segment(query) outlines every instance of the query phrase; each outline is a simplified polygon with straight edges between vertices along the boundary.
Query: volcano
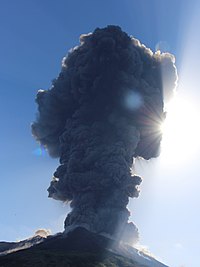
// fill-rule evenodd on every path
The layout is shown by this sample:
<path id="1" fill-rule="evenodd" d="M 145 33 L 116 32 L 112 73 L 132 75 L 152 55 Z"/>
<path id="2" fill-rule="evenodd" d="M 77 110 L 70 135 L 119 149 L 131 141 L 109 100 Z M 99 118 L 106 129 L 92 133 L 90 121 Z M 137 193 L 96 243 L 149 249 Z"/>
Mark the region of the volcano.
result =
<path id="1" fill-rule="evenodd" d="M 18 250 L 17 252 L 17 243 L 15 243 L 15 251 L 10 253 L 9 252 L 9 245 L 7 242 L 7 250 L 3 249 L 0 242 L 0 248 L 2 256 L 0 256 L 0 267 L 28 267 L 32 266 L 43 267 L 107 267 L 168 267 L 161 263 L 154 258 L 128 245 L 121 242 L 121 243 L 107 237 L 93 233 L 81 227 L 79 227 L 66 234 L 59 234 L 45 238 L 34 237 L 23 241 L 24 246 L 28 241 L 29 248 L 25 249 L 22 245 L 22 241 L 18 243 Z M 36 244 L 36 240 L 41 243 Z"/>

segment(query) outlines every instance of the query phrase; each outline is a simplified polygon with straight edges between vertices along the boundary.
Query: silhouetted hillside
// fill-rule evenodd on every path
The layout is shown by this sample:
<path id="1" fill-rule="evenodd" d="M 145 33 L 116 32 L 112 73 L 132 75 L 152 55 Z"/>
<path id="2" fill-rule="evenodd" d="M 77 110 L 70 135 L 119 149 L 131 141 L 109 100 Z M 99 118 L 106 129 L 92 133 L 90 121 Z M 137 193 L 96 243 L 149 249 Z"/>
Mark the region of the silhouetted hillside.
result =
<path id="1" fill-rule="evenodd" d="M 66 235 L 60 234 L 56 236 L 51 236 L 45 239 L 42 243 L 34 245 L 32 247 L 8 254 L 0 257 L 0 267 L 58 267 L 130 267 L 167 267 L 161 263 L 160 263 L 153 258 L 127 245 L 123 245 L 103 236 L 92 233 L 83 228 L 77 228 Z"/>

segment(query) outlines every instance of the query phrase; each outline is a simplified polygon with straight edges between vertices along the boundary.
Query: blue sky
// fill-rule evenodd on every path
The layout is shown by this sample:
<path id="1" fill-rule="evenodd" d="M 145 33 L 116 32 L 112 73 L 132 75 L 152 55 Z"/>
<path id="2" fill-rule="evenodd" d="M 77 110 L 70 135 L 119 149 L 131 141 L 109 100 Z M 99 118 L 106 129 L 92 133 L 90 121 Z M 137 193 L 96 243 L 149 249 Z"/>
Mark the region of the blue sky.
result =
<path id="1" fill-rule="evenodd" d="M 135 171 L 144 177 L 140 197 L 130 202 L 129 206 L 132 212 L 132 218 L 139 228 L 141 237 L 141 244 L 148 247 L 150 251 L 167 264 L 174 267 L 198 267 L 199 237 L 200 216 L 198 210 L 200 183 L 198 124 L 199 105 L 200 91 L 198 87 L 199 79 L 200 57 L 198 49 L 200 45 L 200 3 L 196 0 L 185 1 L 175 0 L 110 0 L 106 1 L 88 0 L 83 1 L 51 0 L 27 0 L 11 1 L 1 0 L 0 5 L 0 29 L 1 35 L 0 48 L 0 95 L 1 103 L 0 108 L 1 130 L 0 146 L 1 150 L 0 157 L 1 183 L 0 192 L 0 240 L 18 240 L 32 235 L 39 228 L 51 229 L 53 233 L 62 230 L 64 217 L 68 211 L 68 207 L 59 202 L 47 198 L 47 189 L 52 175 L 57 165 L 57 160 L 50 158 L 44 151 L 40 153 L 38 145 L 31 136 L 30 125 L 35 118 L 36 108 L 34 101 L 37 90 L 41 88 L 46 89 L 50 86 L 51 80 L 57 76 L 60 70 L 62 58 L 70 48 L 78 44 L 80 34 L 92 31 L 97 27 L 103 27 L 109 24 L 115 24 L 121 26 L 123 30 L 137 38 L 143 43 L 154 51 L 159 42 L 175 55 L 179 74 L 178 99 L 179 106 L 178 119 L 167 132 L 174 132 L 178 123 L 179 135 L 164 147 L 168 152 L 158 159 L 147 162 L 143 161 L 137 162 Z M 172 112 L 171 119 L 175 119 Z"/>

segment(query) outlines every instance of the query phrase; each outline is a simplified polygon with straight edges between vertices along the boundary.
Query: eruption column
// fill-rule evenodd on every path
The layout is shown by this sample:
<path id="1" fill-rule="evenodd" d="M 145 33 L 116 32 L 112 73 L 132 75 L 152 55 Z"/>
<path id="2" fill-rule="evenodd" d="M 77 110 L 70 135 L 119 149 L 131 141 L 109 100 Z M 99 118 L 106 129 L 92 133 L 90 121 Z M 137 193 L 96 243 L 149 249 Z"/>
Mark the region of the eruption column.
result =
<path id="1" fill-rule="evenodd" d="M 161 138 L 160 125 L 165 118 L 164 105 L 164 98 L 168 98 L 172 93 L 176 83 L 177 76 L 173 56 L 168 53 L 153 52 L 140 43 L 137 39 L 130 37 L 117 26 L 109 26 L 102 29 L 97 28 L 94 32 L 80 37 L 80 45 L 71 50 L 63 60 L 60 74 L 53 82 L 52 87 L 48 90 L 39 90 L 36 100 L 38 107 L 38 116 L 32 127 L 33 134 L 38 141 L 47 148 L 51 156 L 60 158 L 60 164 L 55 173 L 52 181 L 48 189 L 49 197 L 63 201 L 69 201 L 72 209 L 65 221 L 65 230 L 78 226 L 82 226 L 94 232 L 110 234 L 115 238 L 131 242 L 138 239 L 138 232 L 136 226 L 128 221 L 130 214 L 127 208 L 129 197 L 138 197 L 139 192 L 138 187 L 141 182 L 141 177 L 130 174 L 134 158 L 141 157 L 148 159 L 158 156 Z"/>

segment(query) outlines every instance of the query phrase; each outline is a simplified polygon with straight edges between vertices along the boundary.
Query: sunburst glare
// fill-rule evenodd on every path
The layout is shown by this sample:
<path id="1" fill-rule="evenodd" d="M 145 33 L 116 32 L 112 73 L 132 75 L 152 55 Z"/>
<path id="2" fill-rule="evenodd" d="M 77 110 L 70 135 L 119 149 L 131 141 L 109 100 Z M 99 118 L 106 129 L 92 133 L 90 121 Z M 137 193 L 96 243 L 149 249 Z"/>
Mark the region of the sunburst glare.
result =
<path id="1" fill-rule="evenodd" d="M 161 154 L 160 159 L 167 164 L 173 164 L 182 163 L 189 160 L 195 153 L 200 145 L 199 137 L 200 131 L 199 117 L 200 113 L 198 108 L 195 106 L 194 101 L 187 99 L 182 98 L 177 95 L 168 105 L 167 110 L 167 116 L 165 121 L 161 127 L 162 128 L 163 136 L 161 146 Z"/>

